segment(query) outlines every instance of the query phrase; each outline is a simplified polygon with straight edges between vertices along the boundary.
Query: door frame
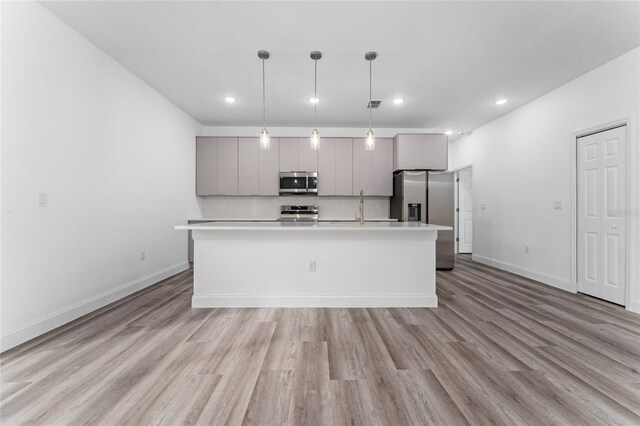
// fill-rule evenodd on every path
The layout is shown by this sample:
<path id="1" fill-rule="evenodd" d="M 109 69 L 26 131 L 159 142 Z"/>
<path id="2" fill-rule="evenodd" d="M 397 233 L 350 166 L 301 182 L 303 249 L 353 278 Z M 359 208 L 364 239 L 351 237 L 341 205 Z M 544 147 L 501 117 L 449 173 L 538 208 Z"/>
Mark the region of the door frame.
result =
<path id="1" fill-rule="evenodd" d="M 476 189 L 475 174 L 475 163 L 468 163 L 468 164 L 448 169 L 447 172 L 453 172 L 456 179 L 459 171 L 467 168 L 471 168 L 472 189 Z M 456 214 L 454 222 L 454 238 L 458 238 L 459 226 L 458 219 L 459 221 L 459 214 Z M 474 192 L 473 202 L 472 219 L 474 226 L 476 222 L 476 197 Z M 459 207 L 458 202 L 459 194 L 457 181 L 454 187 L 456 192 L 454 205 L 455 209 Z M 476 241 L 476 228 L 477 227 L 473 226 L 472 235 L 472 241 Z M 459 241 L 455 240 L 454 242 L 455 251 L 454 249 L 455 254 L 458 254 L 458 245 Z M 474 251 L 472 250 L 471 256 L 473 261 L 473 255 Z"/>
<path id="2" fill-rule="evenodd" d="M 460 213 L 459 209 L 460 203 L 460 183 L 459 172 L 466 169 L 470 169 L 471 176 L 472 180 L 472 192 L 473 190 L 473 170 L 472 166 L 466 167 L 458 168 L 453 172 L 456 180 L 455 185 L 455 206 L 456 210 L 455 213 L 456 215 L 454 223 L 455 232 L 454 232 L 456 240 L 455 241 L 455 253 L 459 255 L 459 234 L 461 226 L 460 225 Z M 472 200 L 472 224 L 475 217 L 473 217 L 475 209 L 473 205 L 473 197 Z M 473 255 L 473 248 L 470 253 L 463 253 Z M 472 226 L 472 242 L 473 240 L 473 228 Z"/>
<path id="3" fill-rule="evenodd" d="M 573 293 L 578 293 L 578 284 L 577 280 L 578 272 L 577 245 L 577 228 L 578 224 L 577 211 L 577 164 L 578 160 L 577 155 L 577 144 L 579 138 L 593 134 L 602 132 L 623 126 L 625 126 L 626 146 L 625 171 L 624 178 L 627 184 L 627 188 L 625 196 L 626 205 L 628 210 L 630 205 L 631 183 L 630 179 L 631 165 L 630 145 L 631 127 L 632 122 L 631 117 L 627 117 L 577 131 L 574 131 L 571 135 L 570 143 L 571 151 L 571 252 L 571 282 L 570 288 Z M 631 298 L 631 286 L 629 280 L 631 266 L 629 260 L 629 252 L 632 239 L 627 237 L 625 243 L 625 266 L 624 275 L 626 288 L 625 291 L 625 308 L 629 309 L 632 303 Z M 625 214 L 625 228 L 628 234 L 630 227 L 630 215 Z"/>

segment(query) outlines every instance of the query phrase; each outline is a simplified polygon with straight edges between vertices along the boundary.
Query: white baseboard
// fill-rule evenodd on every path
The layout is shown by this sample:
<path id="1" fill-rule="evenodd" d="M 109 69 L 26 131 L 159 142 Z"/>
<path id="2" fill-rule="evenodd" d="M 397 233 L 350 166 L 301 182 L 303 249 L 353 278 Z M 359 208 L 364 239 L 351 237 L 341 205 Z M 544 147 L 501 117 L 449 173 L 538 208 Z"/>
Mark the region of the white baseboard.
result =
<path id="1" fill-rule="evenodd" d="M 626 309 L 632 312 L 640 314 L 640 301 L 632 301 L 627 307 Z"/>
<path id="2" fill-rule="evenodd" d="M 189 268 L 189 262 L 183 262 L 178 264 L 138 279 L 96 296 L 35 320 L 18 328 L 11 330 L 0 336 L 0 352 L 5 351 L 30 340 L 111 303 L 185 270 Z"/>
<path id="3" fill-rule="evenodd" d="M 289 296 L 257 295 L 244 296 L 240 295 L 201 295 L 192 297 L 192 308 L 211 308 L 224 307 L 245 308 L 268 307 L 273 308 L 277 307 L 296 308 L 352 308 L 395 307 L 437 307 L 438 300 L 436 295 L 427 296 L 423 295 L 375 295 L 371 296 L 311 295 L 293 295 Z"/>
<path id="4" fill-rule="evenodd" d="M 570 280 L 566 279 L 542 272 L 518 266 L 513 264 L 482 256 L 476 254 L 472 254 L 472 260 L 484 264 L 498 268 L 524 277 L 529 278 L 554 287 L 570 292 L 572 292 L 571 284 Z"/>

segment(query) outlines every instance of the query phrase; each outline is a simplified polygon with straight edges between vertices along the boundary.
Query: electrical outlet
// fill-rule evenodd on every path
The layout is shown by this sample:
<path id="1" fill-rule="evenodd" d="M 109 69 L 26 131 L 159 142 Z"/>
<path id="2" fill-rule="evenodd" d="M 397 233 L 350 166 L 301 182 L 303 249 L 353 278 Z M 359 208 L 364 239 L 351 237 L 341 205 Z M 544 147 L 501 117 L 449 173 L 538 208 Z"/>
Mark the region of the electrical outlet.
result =
<path id="1" fill-rule="evenodd" d="M 146 253 L 143 249 L 140 253 L 140 260 L 143 261 L 146 259 Z"/>
<path id="2" fill-rule="evenodd" d="M 486 210 L 486 205 L 485 203 L 481 203 L 481 210 Z"/>
<path id="3" fill-rule="evenodd" d="M 47 207 L 48 203 L 48 194 L 45 192 L 40 192 L 42 193 L 38 193 L 38 207 Z"/>
<path id="4" fill-rule="evenodd" d="M 312 260 L 310 261 L 309 262 L 309 272 L 316 272 L 316 260 Z"/>
<path id="5" fill-rule="evenodd" d="M 525 245 L 524 247 L 525 251 L 525 254 L 529 254 L 530 252 L 530 250 L 529 245 Z"/>
<path id="6" fill-rule="evenodd" d="M 556 200 L 555 202 L 554 200 L 553 208 L 557 210 L 561 210 L 562 208 L 562 202 L 560 200 Z"/>

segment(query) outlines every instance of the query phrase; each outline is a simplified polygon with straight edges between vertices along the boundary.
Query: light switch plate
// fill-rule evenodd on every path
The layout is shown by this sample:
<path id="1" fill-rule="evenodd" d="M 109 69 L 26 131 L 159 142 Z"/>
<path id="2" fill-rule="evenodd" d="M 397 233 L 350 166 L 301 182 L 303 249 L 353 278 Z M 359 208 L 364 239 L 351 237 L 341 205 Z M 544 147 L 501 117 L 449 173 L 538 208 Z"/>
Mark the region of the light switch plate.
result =
<path id="1" fill-rule="evenodd" d="M 486 210 L 486 205 L 485 203 L 481 203 L 481 210 Z"/>

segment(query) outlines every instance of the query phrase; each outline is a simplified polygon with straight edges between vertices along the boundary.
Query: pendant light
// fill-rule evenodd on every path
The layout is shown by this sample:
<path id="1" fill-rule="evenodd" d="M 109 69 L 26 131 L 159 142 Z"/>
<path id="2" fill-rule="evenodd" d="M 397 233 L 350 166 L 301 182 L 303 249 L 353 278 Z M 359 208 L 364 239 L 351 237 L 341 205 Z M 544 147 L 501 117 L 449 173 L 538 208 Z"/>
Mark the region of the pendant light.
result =
<path id="1" fill-rule="evenodd" d="M 372 61 L 377 58 L 377 53 L 373 51 L 365 53 L 365 58 L 369 63 L 370 69 L 369 78 L 370 82 L 369 87 L 369 125 L 369 129 L 366 135 L 365 144 L 365 148 L 367 151 L 371 151 L 375 150 L 375 137 L 374 133 L 372 129 L 372 122 L 371 117 L 372 111 Z"/>
<path id="2" fill-rule="evenodd" d="M 266 128 L 266 107 L 265 84 L 265 60 L 269 58 L 270 56 L 269 52 L 264 50 L 258 51 L 258 56 L 262 61 L 262 87 L 263 109 L 263 128 L 260 133 L 260 148 L 264 150 L 270 149 L 270 137 L 268 132 Z"/>
<path id="3" fill-rule="evenodd" d="M 314 109 L 314 127 L 312 131 L 311 136 L 310 142 L 312 150 L 319 150 L 320 146 L 320 137 L 319 132 L 316 127 L 317 105 L 318 101 L 317 94 L 317 61 L 322 58 L 322 53 L 318 51 L 312 51 L 310 55 L 311 58 L 314 62 L 314 95 L 313 99 Z"/>

